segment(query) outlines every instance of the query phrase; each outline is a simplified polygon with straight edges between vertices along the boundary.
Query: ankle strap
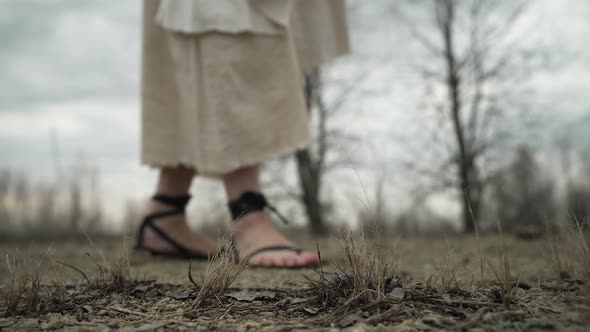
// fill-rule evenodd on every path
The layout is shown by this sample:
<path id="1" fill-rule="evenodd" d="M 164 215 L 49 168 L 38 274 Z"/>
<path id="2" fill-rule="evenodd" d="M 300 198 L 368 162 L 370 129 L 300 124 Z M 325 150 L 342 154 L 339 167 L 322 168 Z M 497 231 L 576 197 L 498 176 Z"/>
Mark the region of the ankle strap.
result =
<path id="1" fill-rule="evenodd" d="M 229 202 L 228 205 L 234 222 L 238 220 L 245 215 L 252 212 L 262 211 L 267 208 L 276 214 L 283 223 L 288 224 L 288 220 L 282 215 L 278 211 L 278 210 L 267 201 L 265 196 L 258 192 L 246 191 L 238 198 Z"/>
<path id="2" fill-rule="evenodd" d="M 190 200 L 191 199 L 191 195 L 169 196 L 170 195 L 161 194 L 157 194 L 152 197 L 152 200 L 156 201 L 160 203 L 168 205 L 177 209 L 183 211 Z"/>

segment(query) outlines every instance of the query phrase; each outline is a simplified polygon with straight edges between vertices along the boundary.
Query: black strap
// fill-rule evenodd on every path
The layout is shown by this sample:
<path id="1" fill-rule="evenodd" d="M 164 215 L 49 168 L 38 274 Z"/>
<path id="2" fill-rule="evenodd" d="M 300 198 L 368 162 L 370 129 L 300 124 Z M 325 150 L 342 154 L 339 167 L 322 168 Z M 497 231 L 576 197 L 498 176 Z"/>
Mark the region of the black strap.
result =
<path id="1" fill-rule="evenodd" d="M 188 249 L 183 246 L 173 239 L 153 223 L 157 219 L 177 215 L 183 214 L 187 205 L 191 198 L 191 195 L 174 196 L 170 196 L 162 194 L 157 194 L 152 197 L 153 200 L 172 207 L 172 210 L 153 213 L 145 216 L 138 232 L 137 241 L 137 247 L 141 247 L 143 242 L 143 232 L 146 227 L 149 227 L 163 239 L 173 246 L 182 255 L 190 257 L 195 255 Z"/>
<path id="2" fill-rule="evenodd" d="M 288 224 L 289 222 L 278 210 L 267 201 L 264 195 L 258 192 L 246 191 L 238 198 L 229 202 L 228 204 L 233 220 L 236 221 L 240 218 L 251 212 L 263 211 L 266 207 L 275 214 L 283 223 Z"/>
<path id="3" fill-rule="evenodd" d="M 182 214 L 186 207 L 192 196 L 188 195 L 174 196 L 170 196 L 162 194 L 157 194 L 152 197 L 152 200 L 154 200 L 163 204 L 168 205 L 175 208 L 176 210 L 180 210 Z"/>
<path id="4" fill-rule="evenodd" d="M 273 245 L 271 246 L 263 247 L 253 251 L 253 252 L 249 253 L 245 259 L 248 261 L 249 260 L 253 257 L 259 254 L 264 252 L 275 251 L 292 251 L 299 255 L 304 251 L 300 248 L 284 245 Z"/>

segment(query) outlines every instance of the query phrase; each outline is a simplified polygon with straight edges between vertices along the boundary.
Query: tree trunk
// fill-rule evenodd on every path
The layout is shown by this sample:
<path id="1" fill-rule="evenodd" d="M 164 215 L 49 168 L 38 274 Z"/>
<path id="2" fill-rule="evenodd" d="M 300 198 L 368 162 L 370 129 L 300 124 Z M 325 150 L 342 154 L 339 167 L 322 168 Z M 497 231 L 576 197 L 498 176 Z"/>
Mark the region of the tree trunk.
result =
<path id="1" fill-rule="evenodd" d="M 458 188 L 463 197 L 462 201 L 462 220 L 465 232 L 472 233 L 475 229 L 477 213 L 479 213 L 479 188 L 472 187 L 478 181 L 473 181 L 477 176 L 477 171 L 466 142 L 464 125 L 462 117 L 461 91 L 461 78 L 459 72 L 457 57 L 454 47 L 453 31 L 454 21 L 454 9 L 455 3 L 451 0 L 445 0 L 437 3 L 439 16 L 438 22 L 444 43 L 444 55 L 447 74 L 447 78 L 446 83 L 450 101 L 450 107 L 449 111 L 451 116 L 453 129 L 458 149 L 457 165 L 459 184 L 460 188 Z M 470 198 L 469 191 L 474 190 L 474 197 Z"/>
<path id="2" fill-rule="evenodd" d="M 300 186 L 302 193 L 302 199 L 308 219 L 310 230 L 313 234 L 326 234 L 327 230 L 323 217 L 321 200 L 320 195 L 326 142 L 325 119 L 325 114 L 319 114 L 318 135 L 316 144 L 319 148 L 317 158 L 313 158 L 312 153 L 309 147 L 298 151 L 295 154 Z M 326 112 L 321 103 L 319 71 L 317 69 L 305 77 L 305 87 L 304 89 L 307 109 L 310 113 L 315 102 L 318 106 L 318 112 Z"/>
<path id="3" fill-rule="evenodd" d="M 295 156 L 296 158 L 300 185 L 302 193 L 303 202 L 309 223 L 310 231 L 314 234 L 323 234 L 327 233 L 323 217 L 320 196 L 321 181 L 319 171 L 314 165 L 309 149 L 304 149 L 296 152 Z"/>
<path id="4" fill-rule="evenodd" d="M 473 233 L 479 225 L 478 223 L 479 219 L 483 187 L 478 179 L 476 167 L 469 165 L 474 165 L 473 161 L 466 162 L 467 168 L 467 182 L 461 181 L 463 190 L 463 199 L 462 203 L 463 207 L 462 212 L 462 220 L 465 232 L 469 233 Z"/>

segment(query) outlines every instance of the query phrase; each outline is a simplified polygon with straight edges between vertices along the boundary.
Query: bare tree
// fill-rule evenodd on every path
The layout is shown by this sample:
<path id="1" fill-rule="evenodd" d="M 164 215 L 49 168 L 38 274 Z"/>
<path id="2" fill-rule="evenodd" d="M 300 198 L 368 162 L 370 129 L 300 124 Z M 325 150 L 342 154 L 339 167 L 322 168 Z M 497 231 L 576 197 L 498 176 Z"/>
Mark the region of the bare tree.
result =
<path id="1" fill-rule="evenodd" d="M 348 145 L 357 140 L 355 136 L 347 133 L 343 130 L 329 126 L 330 121 L 346 104 L 359 88 L 373 72 L 374 67 L 363 71 L 352 80 L 341 85 L 331 82 L 338 87 L 335 95 L 328 104 L 324 100 L 324 84 L 320 70 L 316 69 L 305 77 L 305 91 L 306 105 L 311 119 L 313 139 L 311 144 L 307 148 L 299 150 L 295 154 L 301 201 L 305 209 L 311 232 L 315 234 L 325 234 L 327 230 L 325 219 L 326 205 L 321 196 L 325 175 L 331 170 L 343 165 L 352 166 L 355 162 L 347 156 L 339 156 L 337 146 Z M 330 153 L 333 158 L 328 158 Z"/>
<path id="2" fill-rule="evenodd" d="M 274 200 L 282 198 L 297 199 L 304 208 L 310 231 L 316 234 L 324 234 L 328 231 L 326 220 L 331 204 L 323 197 L 326 175 L 339 167 L 345 167 L 358 166 L 357 161 L 344 151 L 342 147 L 353 145 L 359 138 L 334 123 L 339 112 L 349 105 L 349 101 L 358 95 L 361 87 L 375 71 L 383 65 L 383 60 L 370 62 L 369 66 L 358 66 L 358 72 L 352 72 L 353 78 L 348 80 L 338 78 L 331 80 L 319 68 L 305 76 L 305 82 L 304 93 L 309 114 L 312 137 L 310 145 L 305 148 L 295 152 L 294 158 L 297 177 L 297 181 L 295 185 L 288 183 L 290 178 L 286 173 L 285 165 L 288 159 L 280 158 L 273 162 L 266 164 L 263 179 L 265 187 L 281 188 L 272 196 Z M 328 87 L 331 91 L 329 98 L 324 97 Z"/>
<path id="3" fill-rule="evenodd" d="M 480 213 L 483 194 L 487 182 L 493 175 L 499 161 L 498 154 L 513 137 L 508 117 L 527 110 L 526 92 L 520 85 L 530 73 L 530 69 L 535 59 L 513 37 L 519 19 L 526 9 L 525 2 L 519 1 L 506 2 L 490 0 L 455 1 L 451 0 L 432 0 L 418 2 L 429 7 L 433 18 L 433 24 L 418 26 L 404 16 L 400 15 L 410 26 L 412 35 L 429 56 L 418 68 L 425 80 L 428 93 L 423 106 L 424 110 L 434 110 L 434 121 L 423 127 L 422 133 L 427 139 L 422 152 L 405 164 L 434 181 L 434 186 L 428 190 L 443 190 L 452 187 L 461 198 L 463 227 L 466 232 L 473 232 Z"/>
<path id="4" fill-rule="evenodd" d="M 531 226 L 539 228 L 549 222 L 553 222 L 558 210 L 555 194 L 555 184 L 537 161 L 534 154 L 529 147 L 521 146 L 517 150 L 511 164 L 502 171 L 498 173 L 490 183 L 490 190 L 494 208 L 494 221 L 490 220 L 493 225 L 498 221 L 502 223 L 502 230 L 516 230 Z"/>
<path id="5" fill-rule="evenodd" d="M 325 234 L 327 231 L 322 210 L 320 195 L 322 184 L 323 174 L 325 170 L 325 166 L 327 143 L 327 128 L 326 124 L 327 116 L 327 110 L 323 101 L 320 71 L 317 69 L 305 76 L 305 91 L 306 105 L 309 113 L 316 107 L 318 116 L 316 131 L 317 135 L 314 146 L 296 151 L 295 156 L 297 167 L 300 188 L 302 194 L 301 198 L 309 221 L 310 230 L 315 234 Z M 312 150 L 315 146 L 315 155 Z"/>

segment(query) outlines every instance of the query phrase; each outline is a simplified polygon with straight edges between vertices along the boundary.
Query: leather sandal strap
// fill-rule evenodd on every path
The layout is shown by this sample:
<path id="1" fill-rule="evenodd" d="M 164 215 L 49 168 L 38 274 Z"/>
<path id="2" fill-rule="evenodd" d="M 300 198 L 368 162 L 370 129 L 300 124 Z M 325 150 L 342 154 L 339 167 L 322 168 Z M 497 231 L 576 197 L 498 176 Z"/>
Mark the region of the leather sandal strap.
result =
<path id="1" fill-rule="evenodd" d="M 245 215 L 252 212 L 265 211 L 263 210 L 268 209 L 274 213 L 283 223 L 287 224 L 289 223 L 288 219 L 283 216 L 275 207 L 268 202 L 266 198 L 262 193 L 250 191 L 246 191 L 238 198 L 229 202 L 228 205 L 230 211 L 234 222 L 238 220 Z"/>
<path id="2" fill-rule="evenodd" d="M 161 194 L 157 194 L 152 197 L 153 200 L 171 207 L 171 209 L 167 211 L 156 212 L 145 216 L 139 228 L 137 239 L 136 247 L 141 247 L 143 242 L 143 234 L 146 227 L 150 228 L 164 240 L 173 246 L 180 254 L 189 256 L 194 254 L 191 251 L 173 239 L 153 223 L 157 219 L 177 215 L 184 214 L 186 206 L 191 199 L 191 195 L 171 196 Z"/>
<path id="3" fill-rule="evenodd" d="M 156 233 L 157 233 L 159 237 L 167 242 L 175 248 L 181 255 L 190 256 L 194 256 L 194 254 L 187 248 L 182 245 L 172 238 L 165 232 L 163 231 L 153 223 L 154 218 L 148 218 L 142 226 L 142 231 L 144 227 L 148 227 Z"/>
<path id="4" fill-rule="evenodd" d="M 257 255 L 264 252 L 277 251 L 292 251 L 299 255 L 304 251 L 300 248 L 286 245 L 271 245 L 254 250 L 253 252 L 247 255 L 245 259 L 248 260 Z"/>
<path id="5" fill-rule="evenodd" d="M 176 209 L 177 210 L 184 211 L 187 205 L 191 198 L 191 195 L 169 196 L 170 195 L 159 194 L 155 194 L 152 198 L 152 200 L 156 201 L 163 204 L 170 206 Z"/>

